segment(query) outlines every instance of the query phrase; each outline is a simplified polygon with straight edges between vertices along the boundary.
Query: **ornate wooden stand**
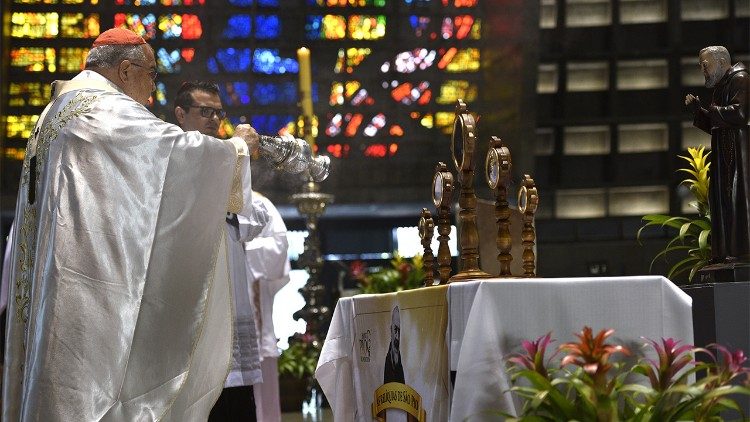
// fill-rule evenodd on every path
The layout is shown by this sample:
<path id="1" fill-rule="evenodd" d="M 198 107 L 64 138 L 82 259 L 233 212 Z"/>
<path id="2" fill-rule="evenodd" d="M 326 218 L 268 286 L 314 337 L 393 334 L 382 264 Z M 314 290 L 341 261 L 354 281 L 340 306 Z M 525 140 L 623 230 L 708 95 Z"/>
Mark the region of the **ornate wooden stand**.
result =
<path id="1" fill-rule="evenodd" d="M 423 207 L 418 227 L 422 245 L 424 250 L 423 255 L 423 268 L 425 272 L 424 286 L 430 286 L 434 284 L 435 279 L 434 264 L 435 264 L 434 257 L 431 247 L 431 243 L 434 233 L 434 223 L 430 211 L 426 208 Z"/>
<path id="2" fill-rule="evenodd" d="M 524 277 L 535 277 L 535 260 L 534 247 L 536 236 L 534 226 L 534 216 L 538 206 L 539 199 L 536 187 L 533 179 L 528 175 L 524 175 L 522 185 L 519 190 L 518 199 L 518 205 L 519 209 L 523 215 L 524 226 L 522 231 L 523 251 L 522 260 L 523 258 Z"/>
<path id="3" fill-rule="evenodd" d="M 500 265 L 500 277 L 507 277 L 512 276 L 511 269 L 511 262 L 513 258 L 511 254 L 512 239 L 510 231 L 510 218 L 511 212 L 507 199 L 508 181 L 511 173 L 512 163 L 510 151 L 499 138 L 493 136 L 490 141 L 490 146 L 485 163 L 486 177 L 489 187 L 496 191 L 495 214 L 498 229 L 496 243 L 499 252 L 497 258 Z"/>
<path id="4" fill-rule="evenodd" d="M 460 249 L 459 272 L 450 278 L 450 282 L 492 277 L 491 275 L 481 270 L 479 266 L 479 239 L 476 221 L 476 197 L 473 185 L 474 175 L 474 165 L 473 158 L 475 149 L 476 133 L 475 121 L 472 115 L 468 113 L 467 106 L 461 99 L 457 102 L 451 146 L 454 163 L 458 171 L 461 190 L 459 201 L 460 210 L 459 214 L 460 224 Z"/>
<path id="5" fill-rule="evenodd" d="M 433 181 L 433 203 L 435 204 L 437 212 L 437 228 L 439 245 L 437 259 L 440 284 L 446 284 L 449 280 L 451 272 L 451 255 L 448 243 L 450 232 L 450 210 L 452 202 L 453 190 L 453 175 L 448 169 L 445 163 L 439 162 L 436 168 L 436 172 Z"/>

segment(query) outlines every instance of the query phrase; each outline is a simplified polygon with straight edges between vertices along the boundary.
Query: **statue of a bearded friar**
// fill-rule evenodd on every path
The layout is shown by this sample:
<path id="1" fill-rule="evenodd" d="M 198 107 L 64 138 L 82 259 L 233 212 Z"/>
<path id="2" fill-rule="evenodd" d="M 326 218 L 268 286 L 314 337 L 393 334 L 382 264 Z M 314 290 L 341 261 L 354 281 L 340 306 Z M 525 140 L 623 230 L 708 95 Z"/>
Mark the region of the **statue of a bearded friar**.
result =
<path id="1" fill-rule="evenodd" d="M 701 50 L 698 57 L 705 79 L 705 86 L 713 89 L 712 97 L 706 108 L 702 106 L 698 97 L 688 93 L 684 103 L 694 111 L 694 126 L 711 135 L 711 157 L 709 199 L 711 222 L 711 232 L 712 264 L 722 266 L 750 263 L 750 159 L 748 131 L 748 107 L 750 92 L 750 76 L 746 67 L 741 63 L 732 65 L 728 50 L 721 46 L 710 46 Z"/>

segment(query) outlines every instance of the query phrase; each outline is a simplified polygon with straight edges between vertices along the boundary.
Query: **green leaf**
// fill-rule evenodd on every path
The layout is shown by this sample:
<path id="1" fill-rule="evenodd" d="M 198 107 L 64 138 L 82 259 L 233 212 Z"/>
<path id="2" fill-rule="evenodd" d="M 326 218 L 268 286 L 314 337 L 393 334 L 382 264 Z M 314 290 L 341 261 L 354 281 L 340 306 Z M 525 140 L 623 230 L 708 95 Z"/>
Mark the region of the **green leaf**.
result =
<path id="1" fill-rule="evenodd" d="M 680 261 L 671 268 L 668 273 L 667 276 L 669 279 L 689 270 L 692 267 L 687 264 L 697 261 L 700 259 L 690 256 Z"/>
<path id="2" fill-rule="evenodd" d="M 708 238 L 711 232 L 710 227 L 707 229 L 705 229 L 700 232 L 698 239 L 698 244 L 701 249 L 704 249 L 708 247 Z"/>

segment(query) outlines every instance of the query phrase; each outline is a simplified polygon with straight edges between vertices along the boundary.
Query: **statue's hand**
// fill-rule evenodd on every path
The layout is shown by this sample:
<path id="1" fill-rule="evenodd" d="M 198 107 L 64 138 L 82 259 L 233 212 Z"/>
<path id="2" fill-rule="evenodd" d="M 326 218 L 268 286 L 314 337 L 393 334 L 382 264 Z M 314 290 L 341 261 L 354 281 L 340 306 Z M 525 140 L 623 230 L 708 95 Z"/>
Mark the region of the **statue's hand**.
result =
<path id="1" fill-rule="evenodd" d="M 253 127 L 248 124 L 239 124 L 235 129 L 235 136 L 241 137 L 247 144 L 250 152 L 250 154 L 254 154 L 258 147 L 259 141 L 259 135 Z"/>
<path id="2" fill-rule="evenodd" d="M 701 106 L 699 97 L 692 94 L 687 94 L 685 98 L 685 104 L 694 114 Z"/>

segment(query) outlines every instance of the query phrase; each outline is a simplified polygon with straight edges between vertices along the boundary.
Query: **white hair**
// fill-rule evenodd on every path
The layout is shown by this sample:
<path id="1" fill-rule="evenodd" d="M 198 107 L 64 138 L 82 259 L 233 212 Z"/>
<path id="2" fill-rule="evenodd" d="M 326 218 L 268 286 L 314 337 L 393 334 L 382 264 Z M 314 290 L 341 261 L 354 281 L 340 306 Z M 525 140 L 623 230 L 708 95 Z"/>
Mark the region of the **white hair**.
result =
<path id="1" fill-rule="evenodd" d="M 706 53 L 710 54 L 717 62 L 723 59 L 726 64 L 731 65 L 731 59 L 730 55 L 728 51 L 725 47 L 721 46 L 711 46 L 704 48 L 700 51 L 699 55 Z"/>
<path id="2" fill-rule="evenodd" d="M 91 49 L 86 57 L 85 68 L 111 68 L 117 66 L 124 60 L 133 60 L 146 61 L 146 56 L 140 45 L 103 45 Z"/>

